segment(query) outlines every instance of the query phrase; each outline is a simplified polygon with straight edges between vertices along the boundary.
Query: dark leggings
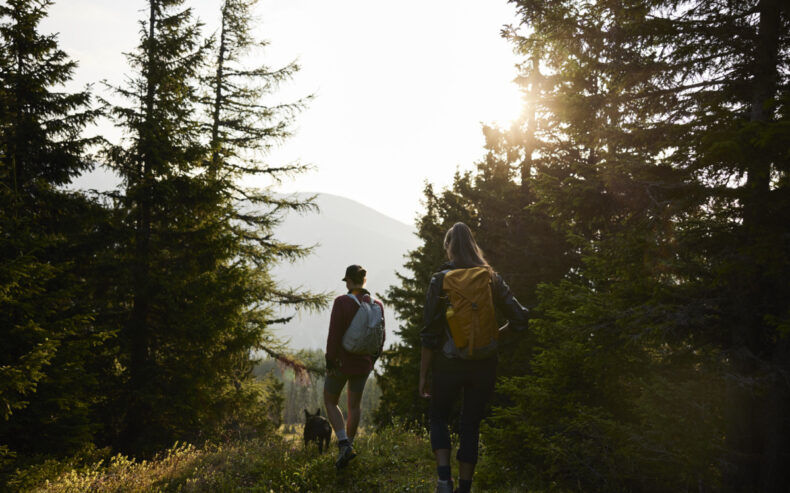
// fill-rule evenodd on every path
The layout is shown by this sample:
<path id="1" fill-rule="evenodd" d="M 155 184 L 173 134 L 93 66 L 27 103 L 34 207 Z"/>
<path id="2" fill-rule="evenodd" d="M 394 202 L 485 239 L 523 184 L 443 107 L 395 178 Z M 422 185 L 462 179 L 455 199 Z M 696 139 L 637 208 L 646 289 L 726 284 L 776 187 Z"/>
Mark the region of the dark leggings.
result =
<path id="1" fill-rule="evenodd" d="M 437 350 L 433 362 L 432 396 L 430 410 L 430 437 L 433 450 L 451 448 L 448 422 L 453 403 L 459 395 L 463 395 L 459 435 L 460 443 L 456 458 L 461 462 L 477 464 L 478 455 L 479 427 L 495 385 L 497 357 L 481 360 L 467 360 L 446 358 Z"/>

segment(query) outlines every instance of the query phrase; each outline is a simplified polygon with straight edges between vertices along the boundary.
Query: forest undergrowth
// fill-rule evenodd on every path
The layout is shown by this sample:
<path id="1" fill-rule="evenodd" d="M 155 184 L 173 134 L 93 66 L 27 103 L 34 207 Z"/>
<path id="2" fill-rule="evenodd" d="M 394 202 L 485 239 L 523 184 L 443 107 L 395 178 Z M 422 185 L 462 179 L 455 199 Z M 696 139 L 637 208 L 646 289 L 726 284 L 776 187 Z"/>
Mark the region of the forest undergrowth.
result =
<path id="1" fill-rule="evenodd" d="M 107 492 L 400 492 L 430 492 L 435 488 L 435 468 L 427 434 L 396 426 L 379 431 L 362 432 L 356 442 L 357 456 L 346 469 L 336 472 L 334 465 L 336 450 L 334 440 L 328 452 L 320 454 L 314 444 L 304 448 L 300 428 L 285 428 L 270 437 L 234 440 L 197 447 L 187 444 L 177 444 L 149 461 L 135 461 L 121 455 L 110 456 L 108 452 L 99 449 L 87 450 L 66 460 L 52 460 L 18 471 L 8 485 L 18 492 L 58 493 Z M 486 461 L 483 455 L 473 491 L 512 492 L 525 490 L 514 485 L 501 486 L 501 478 Z M 452 469 L 457 476 L 458 467 L 455 462 Z"/>

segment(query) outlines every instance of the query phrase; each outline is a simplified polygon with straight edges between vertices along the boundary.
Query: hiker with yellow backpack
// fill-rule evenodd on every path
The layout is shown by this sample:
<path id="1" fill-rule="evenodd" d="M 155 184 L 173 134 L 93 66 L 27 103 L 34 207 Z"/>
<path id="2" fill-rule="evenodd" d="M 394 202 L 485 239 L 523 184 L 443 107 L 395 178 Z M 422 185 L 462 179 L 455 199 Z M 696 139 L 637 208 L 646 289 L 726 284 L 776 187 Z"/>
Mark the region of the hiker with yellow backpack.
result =
<path id="1" fill-rule="evenodd" d="M 436 493 L 454 493 L 450 464 L 450 438 L 448 425 L 452 404 L 459 396 L 463 396 L 457 458 L 459 462 L 459 493 L 469 493 L 478 456 L 479 428 L 495 385 L 497 360 L 497 344 L 499 332 L 507 327 L 514 330 L 525 330 L 528 323 L 528 310 L 518 302 L 501 276 L 494 271 L 485 259 L 468 226 L 459 222 L 448 231 L 443 243 L 449 260 L 432 278 L 429 285 L 424 308 L 424 325 L 421 331 L 422 348 L 419 381 L 419 395 L 430 400 L 430 439 L 437 463 L 438 479 Z M 495 313 L 497 309 L 509 321 L 502 329 L 498 326 Z M 428 382 L 429 369 L 433 378 Z"/>

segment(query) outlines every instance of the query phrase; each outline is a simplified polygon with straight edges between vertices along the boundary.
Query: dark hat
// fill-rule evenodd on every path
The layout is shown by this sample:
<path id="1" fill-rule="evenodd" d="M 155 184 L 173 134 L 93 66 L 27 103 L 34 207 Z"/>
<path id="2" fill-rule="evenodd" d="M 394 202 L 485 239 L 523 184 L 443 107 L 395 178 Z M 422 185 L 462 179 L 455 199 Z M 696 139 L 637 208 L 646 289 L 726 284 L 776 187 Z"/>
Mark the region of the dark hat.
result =
<path id="1" fill-rule="evenodd" d="M 345 281 L 350 280 L 353 282 L 359 283 L 363 281 L 367 273 L 365 269 L 362 266 L 354 264 L 347 267 L 345 274 L 342 280 Z"/>

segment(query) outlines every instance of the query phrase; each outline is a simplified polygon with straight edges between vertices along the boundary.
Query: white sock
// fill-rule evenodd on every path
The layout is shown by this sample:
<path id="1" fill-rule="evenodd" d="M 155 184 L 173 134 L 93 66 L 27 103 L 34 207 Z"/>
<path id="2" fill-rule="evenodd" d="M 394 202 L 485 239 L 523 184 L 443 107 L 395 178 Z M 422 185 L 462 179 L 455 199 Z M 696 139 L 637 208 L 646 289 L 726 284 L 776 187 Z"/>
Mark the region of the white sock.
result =
<path id="1" fill-rule="evenodd" d="M 348 438 L 345 430 L 340 430 L 342 431 L 335 431 L 338 442 L 342 441 L 343 440 L 348 440 Z"/>

